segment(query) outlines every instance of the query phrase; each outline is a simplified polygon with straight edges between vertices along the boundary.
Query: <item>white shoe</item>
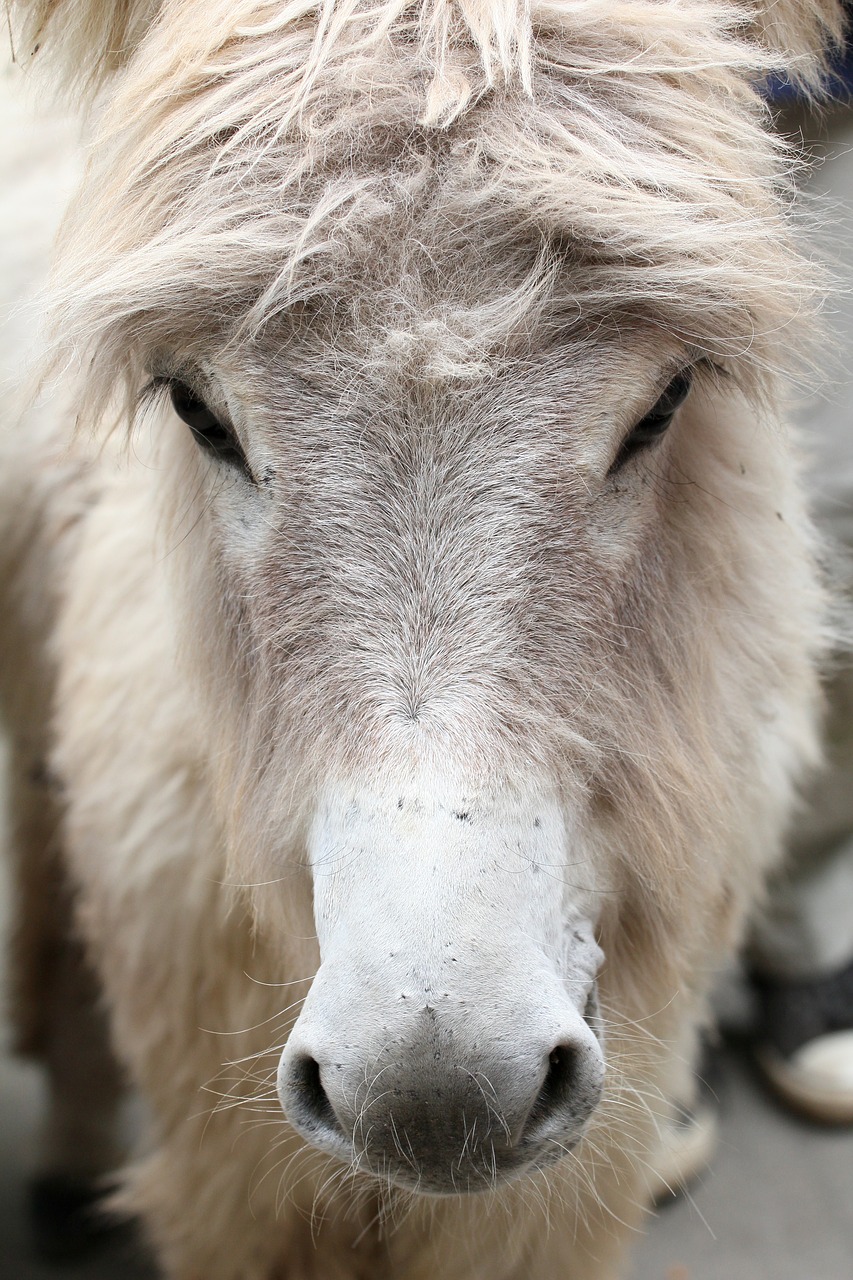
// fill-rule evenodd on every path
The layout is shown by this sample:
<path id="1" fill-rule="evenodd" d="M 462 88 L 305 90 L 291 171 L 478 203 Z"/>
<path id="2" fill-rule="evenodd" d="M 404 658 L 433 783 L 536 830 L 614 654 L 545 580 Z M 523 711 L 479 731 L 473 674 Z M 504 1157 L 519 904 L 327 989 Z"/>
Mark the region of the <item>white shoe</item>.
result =
<path id="1" fill-rule="evenodd" d="M 775 1093 L 795 1111 L 813 1120 L 834 1125 L 853 1124 L 853 967 L 852 963 L 840 972 L 815 979 L 791 982 L 761 978 L 753 979 L 761 1014 L 761 1023 L 755 1053 L 758 1064 Z"/>
<path id="2" fill-rule="evenodd" d="M 756 1058 L 763 1073 L 777 1095 L 794 1110 L 808 1118 L 832 1125 L 853 1124 L 853 1030 L 825 1034 L 811 1040 L 786 1057 L 764 1045 L 756 1051 Z"/>

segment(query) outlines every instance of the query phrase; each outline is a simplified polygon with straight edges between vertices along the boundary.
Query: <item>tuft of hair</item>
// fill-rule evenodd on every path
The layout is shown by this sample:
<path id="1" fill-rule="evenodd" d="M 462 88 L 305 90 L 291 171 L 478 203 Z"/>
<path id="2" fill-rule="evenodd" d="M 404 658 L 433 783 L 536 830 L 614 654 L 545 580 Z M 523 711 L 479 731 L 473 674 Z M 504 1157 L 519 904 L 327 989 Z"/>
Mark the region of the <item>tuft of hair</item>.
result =
<path id="1" fill-rule="evenodd" d="M 123 66 L 136 50 L 164 7 L 163 0 L 5 0 L 13 35 L 13 53 L 16 61 L 28 64 L 36 62 L 47 65 L 52 74 L 57 74 L 73 94 L 88 97 L 113 72 Z"/>
<path id="2" fill-rule="evenodd" d="M 587 8 L 586 0 L 554 0 L 544 4 L 529 0 L 374 0 L 321 0 L 317 3 L 279 0 L 249 6 L 257 12 L 246 23 L 257 33 L 276 30 L 316 14 L 317 37 L 305 70 L 309 81 L 354 21 L 358 21 L 378 42 L 404 21 L 414 29 L 430 63 L 439 99 L 454 49 L 460 40 L 470 39 L 478 51 L 488 84 L 517 76 L 530 90 L 531 32 L 539 19 L 547 21 L 557 13 Z M 37 57 L 55 67 L 67 87 L 85 98 L 132 58 L 152 27 L 161 21 L 168 23 L 179 13 L 192 12 L 196 21 L 211 26 L 206 0 L 6 0 L 7 11 L 18 34 L 22 59 L 30 61 Z M 819 92 L 824 77 L 826 49 L 840 45 L 844 28 L 843 8 L 839 0 L 726 0 L 732 28 L 740 27 L 771 62 L 809 92 Z M 644 0 L 651 28 L 677 20 L 676 6 L 659 0 Z M 607 8 L 617 23 L 625 5 L 615 0 Z M 234 4 L 235 17 L 246 5 Z"/>
<path id="3" fill-rule="evenodd" d="M 436 370 L 483 367 L 487 339 L 500 347 L 502 325 L 550 322 L 560 332 L 636 315 L 714 358 L 736 361 L 753 385 L 791 364 L 795 321 L 816 311 L 822 286 L 786 225 L 784 194 L 793 158 L 770 132 L 760 79 L 780 70 L 819 93 L 827 44 L 840 39 L 842 14 L 834 0 L 746 0 L 201 0 L 10 0 L 33 42 L 55 55 L 80 93 L 106 88 L 83 190 L 66 219 L 52 300 L 54 369 L 72 357 L 87 363 L 87 394 L 101 403 L 121 381 L 132 391 L 165 350 L 194 358 L 193 343 L 243 343 L 300 308 L 350 314 L 351 330 L 373 334 L 362 359 L 399 360 L 406 349 L 432 350 Z M 456 263 L 456 297 L 437 303 L 404 290 L 450 260 Z M 489 262 L 502 264 L 503 298 L 485 276 Z"/>

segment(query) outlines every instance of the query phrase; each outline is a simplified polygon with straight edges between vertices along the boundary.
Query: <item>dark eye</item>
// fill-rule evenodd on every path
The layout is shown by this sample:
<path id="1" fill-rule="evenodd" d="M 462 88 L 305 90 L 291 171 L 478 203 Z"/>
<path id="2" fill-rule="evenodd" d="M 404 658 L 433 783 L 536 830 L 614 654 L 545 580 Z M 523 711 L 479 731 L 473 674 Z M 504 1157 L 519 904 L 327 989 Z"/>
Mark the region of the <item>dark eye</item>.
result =
<path id="1" fill-rule="evenodd" d="M 674 377 L 653 407 L 634 427 L 624 440 L 608 474 L 614 474 L 636 453 L 658 440 L 667 430 L 677 410 L 687 397 L 692 386 L 693 374 L 691 368 L 682 371 Z"/>
<path id="2" fill-rule="evenodd" d="M 170 397 L 176 413 L 189 427 L 198 444 L 206 451 L 220 460 L 237 467 L 251 479 L 251 475 L 245 456 L 233 431 L 219 420 L 202 399 L 186 384 L 173 379 L 169 385 Z"/>

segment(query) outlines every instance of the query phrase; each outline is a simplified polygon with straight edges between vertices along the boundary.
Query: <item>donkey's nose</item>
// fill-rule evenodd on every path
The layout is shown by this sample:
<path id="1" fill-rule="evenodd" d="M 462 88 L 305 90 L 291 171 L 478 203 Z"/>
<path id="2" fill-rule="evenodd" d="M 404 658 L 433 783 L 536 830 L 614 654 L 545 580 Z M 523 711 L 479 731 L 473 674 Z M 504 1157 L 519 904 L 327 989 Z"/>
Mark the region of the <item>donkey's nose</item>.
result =
<path id="1" fill-rule="evenodd" d="M 331 1052 L 321 1047 L 321 1036 L 294 1034 L 283 1056 L 279 1076 L 279 1095 L 290 1124 L 311 1144 L 402 1185 L 435 1195 L 487 1189 L 498 1181 L 558 1159 L 577 1142 L 601 1094 L 604 1071 L 603 1058 L 594 1033 L 578 1015 L 548 1049 L 503 1044 L 460 1046 L 458 1035 L 432 1025 L 416 1042 L 397 1041 L 366 1057 L 346 1047 Z"/>

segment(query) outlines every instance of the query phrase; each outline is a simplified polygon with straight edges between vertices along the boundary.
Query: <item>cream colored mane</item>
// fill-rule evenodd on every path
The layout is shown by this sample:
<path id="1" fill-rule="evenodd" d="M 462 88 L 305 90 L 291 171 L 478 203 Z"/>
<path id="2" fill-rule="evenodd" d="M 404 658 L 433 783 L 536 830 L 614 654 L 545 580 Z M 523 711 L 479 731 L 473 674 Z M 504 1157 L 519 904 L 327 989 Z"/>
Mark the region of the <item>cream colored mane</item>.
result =
<path id="1" fill-rule="evenodd" d="M 279 4 L 255 0 L 223 6 L 163 0 L 7 0 L 7 7 L 21 19 L 24 56 L 43 55 L 60 59 L 68 83 L 88 91 L 128 61 L 154 22 L 170 22 L 182 10 L 207 19 L 208 35 L 274 34 L 307 22 L 317 30 L 312 50 L 304 65 L 305 82 L 309 84 L 323 63 L 338 56 L 347 56 L 355 43 L 378 43 L 393 30 L 406 27 L 426 58 L 435 82 L 440 82 L 461 44 L 471 44 L 488 85 L 518 77 L 530 92 L 532 65 L 531 34 L 552 22 L 560 22 L 570 13 L 579 26 L 615 25 L 640 19 L 646 30 L 658 26 L 663 37 L 679 26 L 686 32 L 689 6 L 659 3 L 515 3 L 510 0 L 431 0 L 419 6 L 400 0 L 370 5 L 362 0 L 324 0 L 322 4 L 299 3 Z M 828 0 L 744 0 L 740 5 L 710 4 L 700 6 L 761 48 L 766 59 L 784 67 L 804 85 L 819 84 L 822 62 L 816 51 L 840 37 L 841 21 L 837 5 Z M 457 86 L 456 108 L 465 106 Z M 354 42 L 352 36 L 355 25 L 362 27 Z"/>
<path id="2" fill-rule="evenodd" d="M 790 160 L 766 130 L 756 79 L 784 66 L 807 87 L 819 84 L 821 63 L 813 50 L 839 30 L 836 6 L 787 0 L 770 9 L 701 0 L 565 0 L 542 4 L 331 0 L 318 7 L 303 0 L 180 0 L 116 4 L 18 0 L 12 11 L 24 20 L 23 48 L 56 61 L 84 99 L 107 83 L 93 142 L 85 205 L 71 205 L 54 296 L 55 358 L 95 356 L 87 389 L 101 396 L 124 369 L 138 387 L 138 369 L 178 336 L 191 340 L 202 311 L 224 345 L 256 334 L 278 316 L 334 296 L 339 310 L 364 292 L 365 277 L 383 294 L 382 321 L 361 314 L 366 358 L 374 362 L 432 335 L 437 370 L 482 363 L 544 298 L 564 332 L 578 318 L 641 315 L 717 358 L 740 357 L 743 371 L 764 372 L 787 362 L 792 318 L 810 310 L 814 276 L 799 256 L 766 181 L 783 184 Z M 426 317 L 406 291 L 400 216 L 426 254 L 438 257 L 467 236 L 471 241 L 471 286 L 468 304 Z M 484 298 L 476 261 L 478 244 L 498 240 L 507 263 L 507 296 Z"/>

